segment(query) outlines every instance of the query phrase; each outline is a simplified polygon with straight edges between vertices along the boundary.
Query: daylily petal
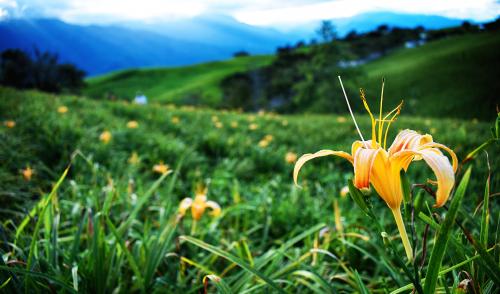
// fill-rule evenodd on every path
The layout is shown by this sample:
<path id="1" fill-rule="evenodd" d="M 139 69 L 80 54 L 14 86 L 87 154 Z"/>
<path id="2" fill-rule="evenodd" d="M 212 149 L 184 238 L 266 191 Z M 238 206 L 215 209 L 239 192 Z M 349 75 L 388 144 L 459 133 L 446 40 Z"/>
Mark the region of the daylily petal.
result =
<path id="1" fill-rule="evenodd" d="M 400 132 L 395 138 L 393 143 L 388 150 L 390 156 L 398 152 L 405 150 L 415 150 L 421 146 L 425 144 L 433 142 L 432 136 L 427 134 L 426 135 L 422 135 L 412 130 L 407 129 Z"/>
<path id="2" fill-rule="evenodd" d="M 372 149 L 358 148 L 354 156 L 354 185 L 359 189 L 369 189 L 370 181 L 370 176 L 372 169 L 373 164 L 378 152 L 383 149 Z"/>
<path id="3" fill-rule="evenodd" d="M 191 207 L 193 200 L 191 198 L 187 197 L 182 200 L 179 206 L 179 214 L 183 215 L 181 216 L 185 215 L 186 211 Z"/>
<path id="4" fill-rule="evenodd" d="M 308 161 L 315 158 L 320 157 L 331 155 L 334 155 L 342 157 L 348 160 L 352 163 L 353 159 L 351 155 L 347 153 L 342 151 L 325 150 L 321 150 L 313 154 L 310 154 L 312 153 L 302 155 L 297 161 L 294 168 L 293 174 L 293 178 L 296 185 L 297 185 L 298 175 L 303 165 Z"/>
<path id="5" fill-rule="evenodd" d="M 218 203 L 217 203 L 214 201 L 207 201 L 206 204 L 206 206 L 212 209 L 212 210 L 210 214 L 215 217 L 217 217 L 221 212 L 221 208 Z"/>
<path id="6" fill-rule="evenodd" d="M 423 150 L 419 152 L 422 156 L 425 161 L 431 168 L 435 174 L 437 179 L 438 185 L 436 193 L 436 203 L 434 207 L 442 207 L 447 200 L 454 185 L 455 180 L 453 168 L 448 158 L 441 153 L 438 149 L 433 148 L 429 148 Z"/>
<path id="7" fill-rule="evenodd" d="M 375 157 L 371 170 L 370 181 L 376 191 L 391 209 L 397 209 L 401 204 L 403 197 L 401 186 L 400 171 L 402 167 L 398 165 L 398 162 L 393 162 L 393 158 L 389 158 L 388 154 L 385 150 L 381 149 Z"/>
<path id="8" fill-rule="evenodd" d="M 450 155 L 452 159 L 452 164 L 453 170 L 455 173 L 458 167 L 458 160 L 456 155 L 451 149 L 444 145 L 439 143 L 434 142 L 430 142 L 421 146 L 420 149 L 431 148 L 440 148 L 448 152 Z"/>

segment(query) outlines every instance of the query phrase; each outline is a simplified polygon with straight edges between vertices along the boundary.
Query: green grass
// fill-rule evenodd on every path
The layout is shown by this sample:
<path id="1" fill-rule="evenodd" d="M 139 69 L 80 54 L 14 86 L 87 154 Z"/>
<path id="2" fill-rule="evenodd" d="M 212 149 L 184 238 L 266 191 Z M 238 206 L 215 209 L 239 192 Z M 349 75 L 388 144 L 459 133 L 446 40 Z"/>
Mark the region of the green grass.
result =
<path id="1" fill-rule="evenodd" d="M 499 100 L 500 86 L 498 82 L 498 69 L 500 65 L 500 59 L 498 53 L 500 49 L 500 33 L 483 33 L 449 38 L 429 43 L 419 48 L 400 50 L 388 56 L 364 65 L 361 69 L 366 75 L 359 80 L 360 87 L 366 88 L 369 96 L 379 96 L 382 77 L 386 77 L 386 99 L 396 105 L 403 98 L 406 104 L 405 111 L 411 114 L 417 114 L 429 116 L 439 116 L 473 118 L 484 120 L 491 120 L 495 118 L 495 107 Z"/>
<path id="2" fill-rule="evenodd" d="M 221 92 L 219 88 L 219 84 L 224 77 L 240 71 L 246 71 L 269 64 L 273 58 L 272 56 L 263 55 L 261 56 L 254 56 L 234 58 L 230 60 L 224 61 L 205 63 L 192 66 L 169 68 L 135 69 L 127 70 L 98 77 L 87 79 L 88 87 L 84 90 L 84 94 L 93 97 L 103 97 L 112 94 L 120 98 L 126 98 L 130 99 L 134 97 L 138 91 L 143 93 L 152 101 L 166 103 L 186 104 L 187 103 L 200 104 L 212 106 L 218 105 L 221 101 Z"/>
<path id="3" fill-rule="evenodd" d="M 412 193 L 418 210 L 411 225 L 411 203 L 407 203 L 403 215 L 418 263 L 405 265 L 405 253 L 390 211 L 374 192 L 368 198 L 359 193 L 357 201 L 367 201 L 370 218 L 349 198 L 339 197 L 340 191 L 352 177 L 352 166 L 345 160 L 333 158 L 316 159 L 305 166 L 300 177 L 301 189 L 294 187 L 292 179 L 293 164 L 285 162 L 285 154 L 291 150 L 299 155 L 327 148 L 348 151 L 357 134 L 348 117 L 321 115 L 282 116 L 271 114 L 247 114 L 198 108 L 131 104 L 0 88 L 0 121 L 15 120 L 15 128 L 0 127 L 0 291 L 19 293 L 24 291 L 103 293 L 115 292 L 198 293 L 204 289 L 204 276 L 209 293 L 252 293 L 273 292 L 278 288 L 288 293 L 315 293 L 336 292 L 383 293 L 395 290 L 410 294 L 413 280 L 443 293 L 447 290 L 453 293 L 467 273 L 472 277 L 474 290 L 479 293 L 495 293 L 497 288 L 498 232 L 498 197 L 489 198 L 488 209 L 481 209 L 488 171 L 483 151 L 466 165 L 472 167 L 472 173 L 461 204 L 457 201 L 450 208 L 456 221 L 467 230 L 467 236 L 456 224 L 450 225 L 446 208 L 432 208 L 434 199 L 417 188 Z M 404 115 L 392 126 L 391 141 L 398 130 L 408 128 L 431 133 L 436 141 L 453 148 L 460 159 L 489 138 L 490 123 L 467 120 L 427 118 Z M 190 213 L 179 221 L 177 211 L 180 200 L 193 194 L 194 187 L 200 182 L 209 184 L 208 199 L 218 202 L 222 208 L 221 216 L 215 218 L 205 215 L 196 225 L 196 231 L 191 233 L 193 224 Z M 489 189 L 491 195 L 498 191 L 498 147 L 495 143 L 487 149 L 492 172 Z M 410 183 L 425 183 L 428 178 L 435 178 L 429 168 L 417 161 L 407 172 Z M 170 165 L 174 172 L 161 176 L 151 170 L 160 160 Z M 36 171 L 30 181 L 24 180 L 19 171 L 29 164 Z M 369 130 L 369 117 L 359 115 L 360 126 L 366 137 Z M 434 247 L 442 264 L 429 267 L 428 262 Z M 449 236 L 447 247 L 435 246 L 435 236 Z M 98 139 L 104 130 L 112 132 L 112 140 L 106 145 Z M 261 148 L 257 143 L 268 134 L 274 136 L 269 146 Z M 127 162 L 133 152 L 137 152 L 141 161 L 135 165 Z M 127 129 L 126 123 L 135 119 L 139 124 L 138 129 Z M 56 111 L 62 104 L 70 110 L 63 115 Z M 425 246 L 427 253 L 422 268 L 419 263 Z M 457 176 L 457 182 L 461 181 L 464 171 L 463 167 Z M 424 281 L 427 271 L 432 272 L 429 282 Z M 257 130 L 248 129 L 251 123 L 258 124 Z M 335 213 L 342 226 L 342 231 L 335 222 Z M 62 172 L 72 163 L 65 178 Z M 214 119 L 222 124 L 221 128 L 215 127 Z M 471 245 L 469 237 L 479 241 Z M 388 236 L 381 239 L 381 230 Z M 332 209 L 335 201 L 339 209 Z M 429 226 L 427 237 L 422 237 Z"/>
<path id="4" fill-rule="evenodd" d="M 478 34 L 453 37 L 429 43 L 421 47 L 410 49 L 402 49 L 360 67 L 360 75 L 355 82 L 358 86 L 366 89 L 369 98 L 378 99 L 382 77 L 387 79 L 386 99 L 387 105 L 397 105 L 402 98 L 406 101 L 405 111 L 409 114 L 437 117 L 475 118 L 485 121 L 494 119 L 500 84 L 497 77 L 500 64 L 498 53 L 500 49 L 500 33 L 482 33 Z M 224 77 L 239 71 L 245 71 L 268 64 L 272 61 L 273 56 L 254 56 L 192 66 L 175 68 L 128 70 L 94 78 L 88 80 L 88 87 L 83 94 L 94 97 L 104 97 L 111 93 L 120 98 L 132 98 L 138 90 L 144 92 L 151 101 L 181 104 L 199 104 L 213 106 L 219 106 L 222 99 L 219 84 Z M 359 96 L 355 89 L 351 96 Z"/>

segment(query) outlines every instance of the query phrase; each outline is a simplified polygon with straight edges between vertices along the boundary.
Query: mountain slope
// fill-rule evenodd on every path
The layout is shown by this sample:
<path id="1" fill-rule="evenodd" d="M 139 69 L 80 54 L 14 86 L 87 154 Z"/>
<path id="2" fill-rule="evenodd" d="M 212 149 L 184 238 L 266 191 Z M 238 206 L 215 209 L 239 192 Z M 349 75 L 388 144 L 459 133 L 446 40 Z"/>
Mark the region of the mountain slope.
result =
<path id="1" fill-rule="evenodd" d="M 204 34 L 219 36 L 210 42 L 197 40 L 197 38 L 177 39 L 182 35 L 182 31 L 177 35 L 169 36 L 148 30 L 137 28 L 129 28 L 122 26 L 73 25 L 54 19 L 13 19 L 0 22 L 0 50 L 11 48 L 18 48 L 32 52 L 35 47 L 57 53 L 62 61 L 74 63 L 91 75 L 100 74 L 127 68 L 159 66 L 174 66 L 187 65 L 210 61 L 227 59 L 236 51 L 244 49 L 254 53 L 265 52 L 273 52 L 277 44 L 284 40 L 277 38 L 278 33 L 271 34 L 266 30 L 252 29 L 245 27 L 232 27 L 228 24 L 224 27 L 217 27 L 215 20 L 211 24 L 206 22 L 199 24 L 197 28 L 205 27 Z M 167 30 L 176 30 L 172 28 L 159 28 L 159 32 Z M 242 38 L 248 38 L 247 44 L 243 42 Z"/>
<path id="2" fill-rule="evenodd" d="M 360 80 L 360 86 L 365 87 L 368 95 L 375 99 L 379 96 L 382 76 L 386 78 L 385 98 L 393 104 L 397 103 L 402 99 L 406 100 L 405 112 L 415 114 L 424 111 L 425 115 L 485 119 L 490 120 L 496 117 L 495 107 L 499 100 L 500 86 L 498 82 L 498 70 L 500 66 L 500 33 L 483 33 L 478 34 L 455 37 L 429 43 L 419 48 L 401 50 L 387 57 L 376 60 L 361 67 L 365 74 Z"/>
<path id="3" fill-rule="evenodd" d="M 476 34 L 450 38 L 430 43 L 414 49 L 402 49 L 388 56 L 379 59 L 360 67 L 361 74 L 357 80 L 360 87 L 366 88 L 369 99 L 378 99 L 382 77 L 386 76 L 387 82 L 385 92 L 386 105 L 394 105 L 405 99 L 405 112 L 422 115 L 489 119 L 495 115 L 495 105 L 500 88 L 497 79 L 497 72 L 500 67 L 500 59 L 497 54 L 500 50 L 500 35 L 493 33 Z M 108 91 L 123 97 L 131 97 L 138 91 L 142 91 L 154 101 L 169 102 L 182 102 L 183 97 L 187 97 L 193 94 L 203 96 L 207 93 L 210 106 L 216 104 L 221 98 L 219 82 L 226 75 L 270 62 L 271 56 L 239 58 L 224 62 L 199 65 L 192 67 L 170 69 L 136 70 L 111 74 L 101 78 L 90 79 L 85 94 L 96 97 L 104 97 Z M 352 98 L 357 96 L 357 91 L 350 89 Z"/>
<path id="4" fill-rule="evenodd" d="M 264 55 L 260 56 L 253 56 L 234 58 L 229 60 L 195 65 L 183 67 L 169 68 L 137 69 L 123 71 L 103 76 L 87 79 L 88 87 L 84 90 L 84 94 L 94 97 L 106 97 L 113 95 L 119 98 L 132 98 L 138 92 L 142 92 L 152 101 L 168 103 L 198 103 L 216 106 L 221 100 L 221 93 L 219 88 L 219 84 L 222 79 L 227 76 L 240 71 L 246 71 L 258 67 L 266 65 L 272 61 L 273 55 Z"/>

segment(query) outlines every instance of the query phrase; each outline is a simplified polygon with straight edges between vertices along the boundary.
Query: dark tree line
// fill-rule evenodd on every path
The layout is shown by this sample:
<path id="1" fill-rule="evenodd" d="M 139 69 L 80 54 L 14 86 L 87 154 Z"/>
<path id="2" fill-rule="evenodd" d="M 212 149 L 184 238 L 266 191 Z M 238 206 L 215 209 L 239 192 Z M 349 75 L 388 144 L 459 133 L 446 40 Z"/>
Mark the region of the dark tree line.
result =
<path id="1" fill-rule="evenodd" d="M 77 68 L 75 65 L 67 63 L 59 63 L 57 55 L 49 52 L 42 52 L 36 49 L 32 57 L 22 50 L 16 49 L 7 49 L 0 54 L 0 84 L 6 86 L 22 89 L 37 89 L 48 92 L 59 93 L 64 91 L 71 92 L 78 92 L 84 85 L 85 72 Z"/>

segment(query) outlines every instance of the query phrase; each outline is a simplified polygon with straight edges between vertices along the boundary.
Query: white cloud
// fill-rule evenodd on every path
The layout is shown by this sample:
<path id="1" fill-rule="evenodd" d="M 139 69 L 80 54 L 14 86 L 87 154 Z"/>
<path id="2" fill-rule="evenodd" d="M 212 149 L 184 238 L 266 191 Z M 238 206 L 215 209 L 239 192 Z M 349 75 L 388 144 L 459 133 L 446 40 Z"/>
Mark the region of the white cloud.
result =
<path id="1" fill-rule="evenodd" d="M 500 5 L 498 1 L 492 0 L 276 0 L 272 1 L 262 0 L 94 0 L 0 0 L 0 7 L 2 15 L 22 16 L 39 16 L 58 17 L 70 22 L 87 22 L 98 23 L 113 22 L 123 20 L 136 20 L 149 21 L 162 20 L 167 21 L 172 19 L 187 18 L 206 13 L 217 13 L 231 15 L 243 22 L 254 25 L 263 25 L 278 26 L 290 24 L 299 25 L 303 23 L 325 19 L 348 17 L 366 12 L 377 11 L 388 11 L 406 13 L 431 14 L 481 21 L 496 18 L 500 13 Z"/>
<path id="2" fill-rule="evenodd" d="M 377 1 L 365 0 L 339 0 L 320 3 L 298 5 L 269 9 L 241 10 L 236 11 L 234 15 L 239 20 L 246 23 L 256 25 L 275 25 L 297 23 L 301 23 L 315 20 L 350 17 L 362 13 L 374 11 L 390 11 L 404 13 L 427 14 L 440 15 L 455 18 L 471 19 L 479 21 L 491 19 L 497 17 L 500 13 L 500 4 L 493 0 L 478 0 L 474 1 L 460 0 L 422 0 L 418 1 L 410 0 L 381 0 Z"/>

